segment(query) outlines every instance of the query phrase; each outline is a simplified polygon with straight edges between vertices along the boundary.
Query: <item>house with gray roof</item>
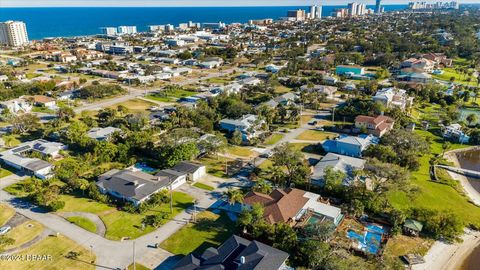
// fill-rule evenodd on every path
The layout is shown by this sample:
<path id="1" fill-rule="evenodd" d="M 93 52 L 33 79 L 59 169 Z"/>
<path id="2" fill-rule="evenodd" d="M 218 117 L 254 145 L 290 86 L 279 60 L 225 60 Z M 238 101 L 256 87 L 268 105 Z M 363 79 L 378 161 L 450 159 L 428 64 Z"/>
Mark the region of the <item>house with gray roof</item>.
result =
<path id="1" fill-rule="evenodd" d="M 5 164 L 27 174 L 43 179 L 50 178 L 53 174 L 53 170 L 54 166 L 48 162 L 38 158 L 29 157 L 29 154 L 33 152 L 39 152 L 43 157 L 50 158 L 55 158 L 60 156 L 59 152 L 67 149 L 67 146 L 61 143 L 48 141 L 41 139 L 22 143 L 15 147 L 7 150 L 0 153 L 0 160 Z"/>
<path id="2" fill-rule="evenodd" d="M 164 176 L 157 176 L 138 171 L 113 169 L 99 176 L 96 184 L 100 191 L 122 200 L 131 202 L 133 205 L 138 206 L 149 199 L 154 194 L 164 189 L 169 189 L 171 178 Z"/>
<path id="3" fill-rule="evenodd" d="M 98 141 L 106 141 L 110 140 L 111 136 L 116 132 L 121 132 L 121 129 L 113 127 L 107 127 L 103 128 L 97 127 L 98 128 L 93 128 L 88 131 L 87 134 L 88 137 L 94 139 Z"/>
<path id="4" fill-rule="evenodd" d="M 285 264 L 290 254 L 257 241 L 251 241 L 235 235 L 234 234 L 221 245 L 217 248 L 207 248 L 199 257 L 192 253 L 181 259 L 173 268 L 173 270 L 220 269 L 253 270 L 283 270 L 292 269 Z"/>
<path id="5" fill-rule="evenodd" d="M 312 183 L 317 185 L 324 186 L 324 178 L 326 169 L 330 167 L 331 168 L 336 171 L 344 172 L 347 176 L 344 180 L 343 185 L 349 185 L 355 178 L 354 172 L 357 170 L 361 170 L 364 166 L 366 161 L 365 160 L 353 157 L 337 154 L 331 152 L 326 155 L 314 166 L 313 173 L 311 177 Z"/>

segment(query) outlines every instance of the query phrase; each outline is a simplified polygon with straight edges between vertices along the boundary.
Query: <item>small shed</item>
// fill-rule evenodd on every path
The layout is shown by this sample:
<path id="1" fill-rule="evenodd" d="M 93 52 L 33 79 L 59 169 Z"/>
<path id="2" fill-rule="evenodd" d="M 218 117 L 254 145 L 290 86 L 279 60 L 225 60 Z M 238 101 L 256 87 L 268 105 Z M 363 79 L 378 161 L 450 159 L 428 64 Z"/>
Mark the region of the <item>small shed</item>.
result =
<path id="1" fill-rule="evenodd" d="M 418 236 L 420 232 L 421 232 L 423 228 L 423 224 L 421 222 L 411 219 L 407 219 L 404 224 L 403 227 L 404 232 L 409 235 L 416 236 Z"/>

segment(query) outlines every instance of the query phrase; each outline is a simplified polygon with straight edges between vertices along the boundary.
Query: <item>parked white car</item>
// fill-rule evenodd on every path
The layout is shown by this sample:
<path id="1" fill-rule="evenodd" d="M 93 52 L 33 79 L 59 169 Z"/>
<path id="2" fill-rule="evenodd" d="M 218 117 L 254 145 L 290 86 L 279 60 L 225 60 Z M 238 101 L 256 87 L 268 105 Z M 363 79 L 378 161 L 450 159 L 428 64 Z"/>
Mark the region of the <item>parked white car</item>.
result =
<path id="1" fill-rule="evenodd" d="M 0 235 L 3 235 L 7 233 L 11 230 L 11 227 L 9 226 L 3 226 L 5 227 L 1 227 L 0 230 Z"/>

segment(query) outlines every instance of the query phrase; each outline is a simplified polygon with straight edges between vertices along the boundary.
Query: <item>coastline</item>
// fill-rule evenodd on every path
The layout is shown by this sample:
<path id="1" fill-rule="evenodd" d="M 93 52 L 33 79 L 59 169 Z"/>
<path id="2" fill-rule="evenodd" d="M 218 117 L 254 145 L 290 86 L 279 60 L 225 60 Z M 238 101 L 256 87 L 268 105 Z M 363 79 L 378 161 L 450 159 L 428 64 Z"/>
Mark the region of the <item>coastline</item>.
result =
<path id="1" fill-rule="evenodd" d="M 459 181 L 466 195 L 475 205 L 480 206 L 480 193 L 473 187 L 465 176 L 457 173 L 453 172 L 447 170 L 448 174 L 455 180 Z M 461 152 L 474 150 L 479 148 L 476 146 L 471 147 L 449 151 L 444 154 L 444 158 L 453 163 L 455 167 L 461 168 L 460 164 L 456 155 L 457 153 Z"/>
<path id="2" fill-rule="evenodd" d="M 424 257 L 425 263 L 413 266 L 412 270 L 456 270 L 461 269 L 463 263 L 480 244 L 480 232 L 466 229 L 464 234 L 461 238 L 464 242 L 451 244 L 440 241 L 436 241 Z"/>

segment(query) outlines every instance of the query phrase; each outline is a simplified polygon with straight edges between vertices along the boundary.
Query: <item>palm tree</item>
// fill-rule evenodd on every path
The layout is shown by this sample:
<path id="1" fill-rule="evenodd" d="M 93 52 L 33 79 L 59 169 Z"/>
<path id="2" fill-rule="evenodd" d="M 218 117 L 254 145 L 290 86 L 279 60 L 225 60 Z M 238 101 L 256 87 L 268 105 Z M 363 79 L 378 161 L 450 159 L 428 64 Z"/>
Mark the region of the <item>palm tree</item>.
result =
<path id="1" fill-rule="evenodd" d="M 230 205 L 233 205 L 237 203 L 243 203 L 244 197 L 241 191 L 237 189 L 229 188 L 224 194 L 227 198 Z"/>
<path id="2" fill-rule="evenodd" d="M 268 194 L 271 193 L 273 188 L 272 185 L 263 179 L 259 179 L 255 184 L 255 185 L 253 188 L 254 191 L 259 192 L 264 194 Z"/>

